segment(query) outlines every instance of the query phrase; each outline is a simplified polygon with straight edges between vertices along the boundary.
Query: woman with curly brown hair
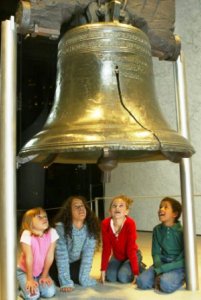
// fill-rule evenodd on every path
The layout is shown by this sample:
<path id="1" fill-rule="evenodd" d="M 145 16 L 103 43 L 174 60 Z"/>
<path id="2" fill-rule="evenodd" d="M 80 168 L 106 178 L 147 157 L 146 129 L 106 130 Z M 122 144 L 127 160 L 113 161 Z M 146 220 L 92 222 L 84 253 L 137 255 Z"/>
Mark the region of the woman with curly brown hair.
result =
<path id="1" fill-rule="evenodd" d="M 74 287 L 74 283 L 77 283 L 83 286 L 93 286 L 96 284 L 96 280 L 90 277 L 90 273 L 95 249 L 100 243 L 100 227 L 98 218 L 95 215 L 90 209 L 86 201 L 85 197 L 76 195 L 70 197 L 66 200 L 55 218 L 55 227 L 59 236 L 59 239 L 56 246 L 56 261 L 58 272 L 58 278 L 60 286 L 60 290 L 63 292 L 68 292 L 72 291 Z"/>

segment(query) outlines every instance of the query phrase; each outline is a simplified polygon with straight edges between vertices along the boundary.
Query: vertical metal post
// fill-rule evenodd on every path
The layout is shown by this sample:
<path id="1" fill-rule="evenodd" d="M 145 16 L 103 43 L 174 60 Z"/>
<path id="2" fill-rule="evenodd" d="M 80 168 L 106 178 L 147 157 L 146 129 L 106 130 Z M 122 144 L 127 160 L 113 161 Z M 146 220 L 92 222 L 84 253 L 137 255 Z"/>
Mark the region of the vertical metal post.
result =
<path id="1" fill-rule="evenodd" d="M 98 206 L 99 202 L 99 198 L 95 197 L 94 201 L 95 199 L 95 213 L 98 218 L 99 216 L 99 204 Z"/>
<path id="2" fill-rule="evenodd" d="M 90 207 L 92 211 L 93 209 L 93 205 L 92 192 L 92 185 L 90 182 L 89 187 L 90 201 Z"/>
<path id="3" fill-rule="evenodd" d="M 198 278 L 197 255 L 196 243 L 195 224 L 194 204 L 193 199 L 193 186 L 192 167 L 190 158 L 183 158 L 180 164 L 180 175 L 181 189 L 183 212 L 184 241 L 185 251 L 185 259 L 187 282 L 187 289 L 194 291 L 198 289 Z M 181 52 L 177 60 L 174 64 L 174 75 L 176 91 L 177 114 L 178 130 L 185 138 L 189 139 L 189 128 L 187 102 L 187 90 L 185 68 L 184 54 Z"/>
<path id="4" fill-rule="evenodd" d="M 2 22 L 1 45 L 0 94 L 0 220 L 1 236 L 0 257 L 1 279 L 1 287 L 0 291 L 2 300 L 16 300 L 16 255 L 17 251 L 16 242 L 16 47 L 16 37 L 17 37 L 15 25 L 13 16 L 11 19 Z"/>

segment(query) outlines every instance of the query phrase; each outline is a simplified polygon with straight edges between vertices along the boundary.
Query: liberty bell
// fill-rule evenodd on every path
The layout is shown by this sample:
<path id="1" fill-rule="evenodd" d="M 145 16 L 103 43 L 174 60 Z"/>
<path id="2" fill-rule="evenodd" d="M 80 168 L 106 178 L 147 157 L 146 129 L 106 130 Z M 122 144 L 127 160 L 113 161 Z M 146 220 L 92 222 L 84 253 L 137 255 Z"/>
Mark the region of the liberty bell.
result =
<path id="1" fill-rule="evenodd" d="M 117 162 L 130 162 L 168 159 L 174 162 L 179 162 L 181 158 L 191 156 L 195 151 L 187 140 L 169 127 L 161 112 L 155 95 L 151 49 L 147 36 L 140 30 L 130 25 L 114 22 L 88 24 L 76 27 L 66 32 L 59 43 L 58 50 L 57 75 L 55 97 L 52 109 L 42 131 L 35 135 L 20 151 L 20 157 L 34 156 L 33 161 L 42 163 L 45 167 L 54 162 L 59 163 L 98 163 L 99 167 L 104 171 L 110 170 L 116 166 Z"/>

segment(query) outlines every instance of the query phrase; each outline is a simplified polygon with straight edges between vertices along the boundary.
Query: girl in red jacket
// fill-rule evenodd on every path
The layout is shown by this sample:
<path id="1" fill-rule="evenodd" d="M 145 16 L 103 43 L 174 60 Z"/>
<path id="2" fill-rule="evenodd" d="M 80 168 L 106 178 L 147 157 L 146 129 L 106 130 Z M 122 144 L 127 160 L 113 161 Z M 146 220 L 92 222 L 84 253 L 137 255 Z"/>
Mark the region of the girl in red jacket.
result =
<path id="1" fill-rule="evenodd" d="M 118 281 L 122 283 L 136 282 L 136 277 L 139 273 L 139 262 L 141 259 L 141 255 L 136 242 L 137 237 L 135 221 L 128 216 L 129 209 L 133 201 L 133 200 L 126 196 L 122 195 L 114 197 L 110 205 L 110 217 L 103 220 L 101 228 L 102 232 L 102 239 L 103 247 L 102 251 L 101 272 L 101 276 L 100 280 L 103 284 L 107 279 L 107 281 L 114 282 Z"/>

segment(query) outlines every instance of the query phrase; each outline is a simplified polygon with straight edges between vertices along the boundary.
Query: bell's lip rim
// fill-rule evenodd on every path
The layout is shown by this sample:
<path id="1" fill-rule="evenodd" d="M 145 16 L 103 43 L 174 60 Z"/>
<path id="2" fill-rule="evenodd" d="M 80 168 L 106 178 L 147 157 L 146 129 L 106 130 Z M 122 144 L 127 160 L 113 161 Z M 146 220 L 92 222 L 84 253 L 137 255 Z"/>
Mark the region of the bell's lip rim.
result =
<path id="1" fill-rule="evenodd" d="M 90 156 L 86 155 L 86 151 L 82 152 L 77 151 L 71 152 L 65 151 L 67 152 L 60 152 L 40 151 L 34 154 L 29 152 L 24 153 L 20 153 L 18 156 L 23 163 L 30 161 L 44 165 L 46 165 L 46 162 L 51 161 L 51 163 L 64 163 L 62 164 L 71 163 L 75 163 L 79 164 L 86 163 L 97 163 L 100 157 L 101 157 L 102 149 L 99 149 L 99 151 L 93 151 L 93 156 L 90 150 Z M 130 155 L 128 156 L 125 155 L 124 151 L 114 151 L 115 155 L 117 153 L 115 161 L 118 163 L 122 163 L 126 162 L 128 163 L 165 160 L 168 160 L 174 163 L 178 163 L 184 158 L 190 158 L 193 154 L 192 152 L 166 151 L 162 151 L 158 149 L 153 151 L 139 151 L 138 155 L 134 149 L 134 151 L 130 151 Z"/>
<path id="2" fill-rule="evenodd" d="M 138 146 L 130 145 L 125 145 L 120 147 L 119 145 L 85 145 L 85 147 L 81 146 L 82 145 L 77 145 L 77 147 L 74 145 L 67 145 L 69 146 L 63 145 L 63 148 L 60 144 L 56 147 L 51 147 L 49 144 L 49 147 L 36 146 L 34 147 L 33 145 L 28 147 L 26 144 L 21 149 L 19 152 L 19 156 L 21 157 L 25 157 L 31 155 L 42 154 L 50 152 L 51 154 L 56 153 L 60 154 L 65 153 L 87 153 L 101 151 L 104 147 L 109 147 L 110 151 L 119 153 L 124 152 L 128 152 L 132 153 L 137 152 L 157 152 L 168 153 L 166 152 L 173 153 L 185 153 L 186 157 L 191 157 L 194 153 L 195 155 L 195 150 L 192 146 L 188 148 L 182 147 L 173 148 L 165 146 L 161 148 L 154 145 L 147 147 Z"/>

